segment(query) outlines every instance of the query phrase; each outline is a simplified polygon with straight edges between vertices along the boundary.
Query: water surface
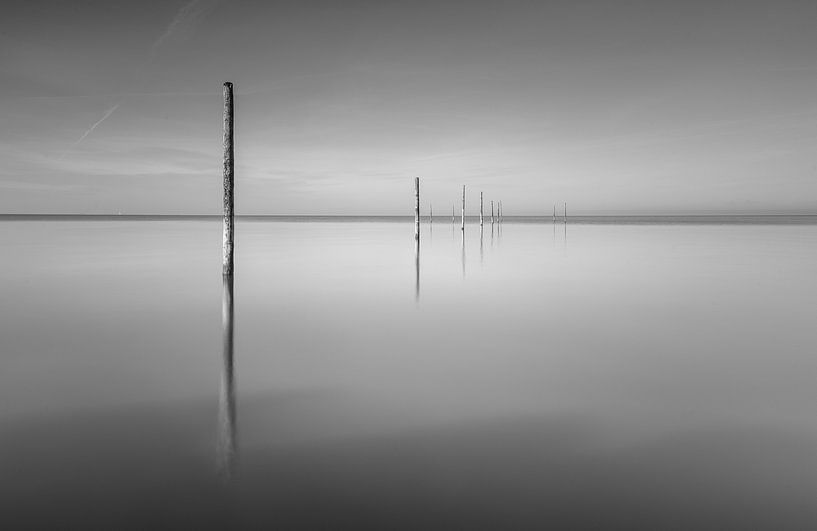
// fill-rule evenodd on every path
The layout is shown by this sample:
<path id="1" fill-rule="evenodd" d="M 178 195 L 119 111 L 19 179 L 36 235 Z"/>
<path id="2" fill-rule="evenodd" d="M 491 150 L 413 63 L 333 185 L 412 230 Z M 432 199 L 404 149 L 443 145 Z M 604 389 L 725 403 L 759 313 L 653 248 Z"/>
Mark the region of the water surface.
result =
<path id="1" fill-rule="evenodd" d="M 465 227 L 440 219 L 422 225 L 419 253 L 409 220 L 239 219 L 236 225 L 236 276 L 231 290 L 221 279 L 219 219 L 5 219 L 0 224 L 0 518 L 3 527 L 146 528 L 571 528 L 814 528 L 817 524 L 817 330 L 812 323 L 817 299 L 817 225 L 801 221 L 768 223 L 715 221 L 562 224 L 525 219 Z"/>

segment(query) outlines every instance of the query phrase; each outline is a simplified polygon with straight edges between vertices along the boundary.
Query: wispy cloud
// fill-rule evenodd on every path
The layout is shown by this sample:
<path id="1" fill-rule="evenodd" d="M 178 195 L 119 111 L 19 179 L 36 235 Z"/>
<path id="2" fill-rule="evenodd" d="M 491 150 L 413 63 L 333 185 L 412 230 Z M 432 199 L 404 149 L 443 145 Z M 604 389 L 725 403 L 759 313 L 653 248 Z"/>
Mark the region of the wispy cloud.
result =
<path id="1" fill-rule="evenodd" d="M 215 7 L 217 0 L 192 0 L 180 8 L 175 15 L 164 31 L 153 43 L 151 49 L 151 60 L 160 48 L 176 33 L 187 31 L 193 27 L 200 19 Z"/>
<path id="2" fill-rule="evenodd" d="M 101 124 L 108 118 L 112 115 L 114 111 L 120 107 L 121 103 L 117 103 L 106 112 L 103 117 L 96 122 L 90 126 L 73 146 L 74 148 L 80 145 L 82 141 L 86 138 Z"/>

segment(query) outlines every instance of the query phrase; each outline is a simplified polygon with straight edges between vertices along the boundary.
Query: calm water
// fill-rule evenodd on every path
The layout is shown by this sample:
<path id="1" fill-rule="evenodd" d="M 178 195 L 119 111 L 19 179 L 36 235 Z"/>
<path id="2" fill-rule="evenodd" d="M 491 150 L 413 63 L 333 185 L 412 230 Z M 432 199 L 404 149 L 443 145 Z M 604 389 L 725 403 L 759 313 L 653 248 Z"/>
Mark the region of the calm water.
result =
<path id="1" fill-rule="evenodd" d="M 418 261 L 411 222 L 237 221 L 232 368 L 225 354 L 220 222 L 216 220 L 3 220 L 0 230 L 0 528 L 163 528 L 473 529 L 477 528 L 804 529 L 817 527 L 817 224 L 559 224 L 506 221 L 501 228 L 468 224 L 465 233 L 443 220 L 423 224 Z"/>

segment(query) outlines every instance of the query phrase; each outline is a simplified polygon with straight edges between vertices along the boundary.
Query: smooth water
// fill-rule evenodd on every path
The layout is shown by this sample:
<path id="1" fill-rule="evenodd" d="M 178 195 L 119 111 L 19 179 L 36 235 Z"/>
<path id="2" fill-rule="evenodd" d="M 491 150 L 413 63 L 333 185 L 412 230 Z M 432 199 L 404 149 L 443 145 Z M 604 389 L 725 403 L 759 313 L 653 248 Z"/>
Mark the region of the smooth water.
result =
<path id="1" fill-rule="evenodd" d="M 470 529 L 479 528 L 800 529 L 817 527 L 817 225 L 599 224 L 504 223 L 500 226 L 469 224 L 464 234 L 448 221 L 423 222 L 418 257 L 412 222 L 237 221 L 236 272 L 232 293 L 221 277 L 221 228 L 219 220 L 1 220 L 0 222 L 0 528 L 91 528 Z"/>

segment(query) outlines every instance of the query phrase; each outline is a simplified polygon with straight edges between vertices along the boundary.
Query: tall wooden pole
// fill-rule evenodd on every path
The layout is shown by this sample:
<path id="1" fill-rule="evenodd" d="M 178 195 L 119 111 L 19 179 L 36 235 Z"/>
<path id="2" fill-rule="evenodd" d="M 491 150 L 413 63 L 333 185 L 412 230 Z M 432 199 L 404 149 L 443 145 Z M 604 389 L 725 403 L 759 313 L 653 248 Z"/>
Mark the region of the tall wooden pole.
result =
<path id="1" fill-rule="evenodd" d="M 483 206 L 483 192 L 480 192 L 480 226 L 483 226 L 484 221 Z"/>
<path id="2" fill-rule="evenodd" d="M 223 119 L 223 253 L 223 276 L 229 276 L 233 274 L 234 258 L 234 127 L 234 108 L 233 85 L 230 81 L 223 84 L 223 98 L 224 102 Z"/>
<path id="3" fill-rule="evenodd" d="M 462 209 L 461 228 L 464 232 L 465 224 L 465 219 L 466 197 L 466 190 L 465 185 L 463 185 L 462 190 Z"/>
<path id="4" fill-rule="evenodd" d="M 419 177 L 415 177 L 415 240 L 419 241 L 420 235 L 420 196 Z"/>
<path id="5" fill-rule="evenodd" d="M 566 201 L 564 204 L 564 223 L 567 223 L 567 216 Z"/>
<path id="6" fill-rule="evenodd" d="M 492 199 L 491 204 L 491 223 L 494 224 L 494 202 Z"/>

